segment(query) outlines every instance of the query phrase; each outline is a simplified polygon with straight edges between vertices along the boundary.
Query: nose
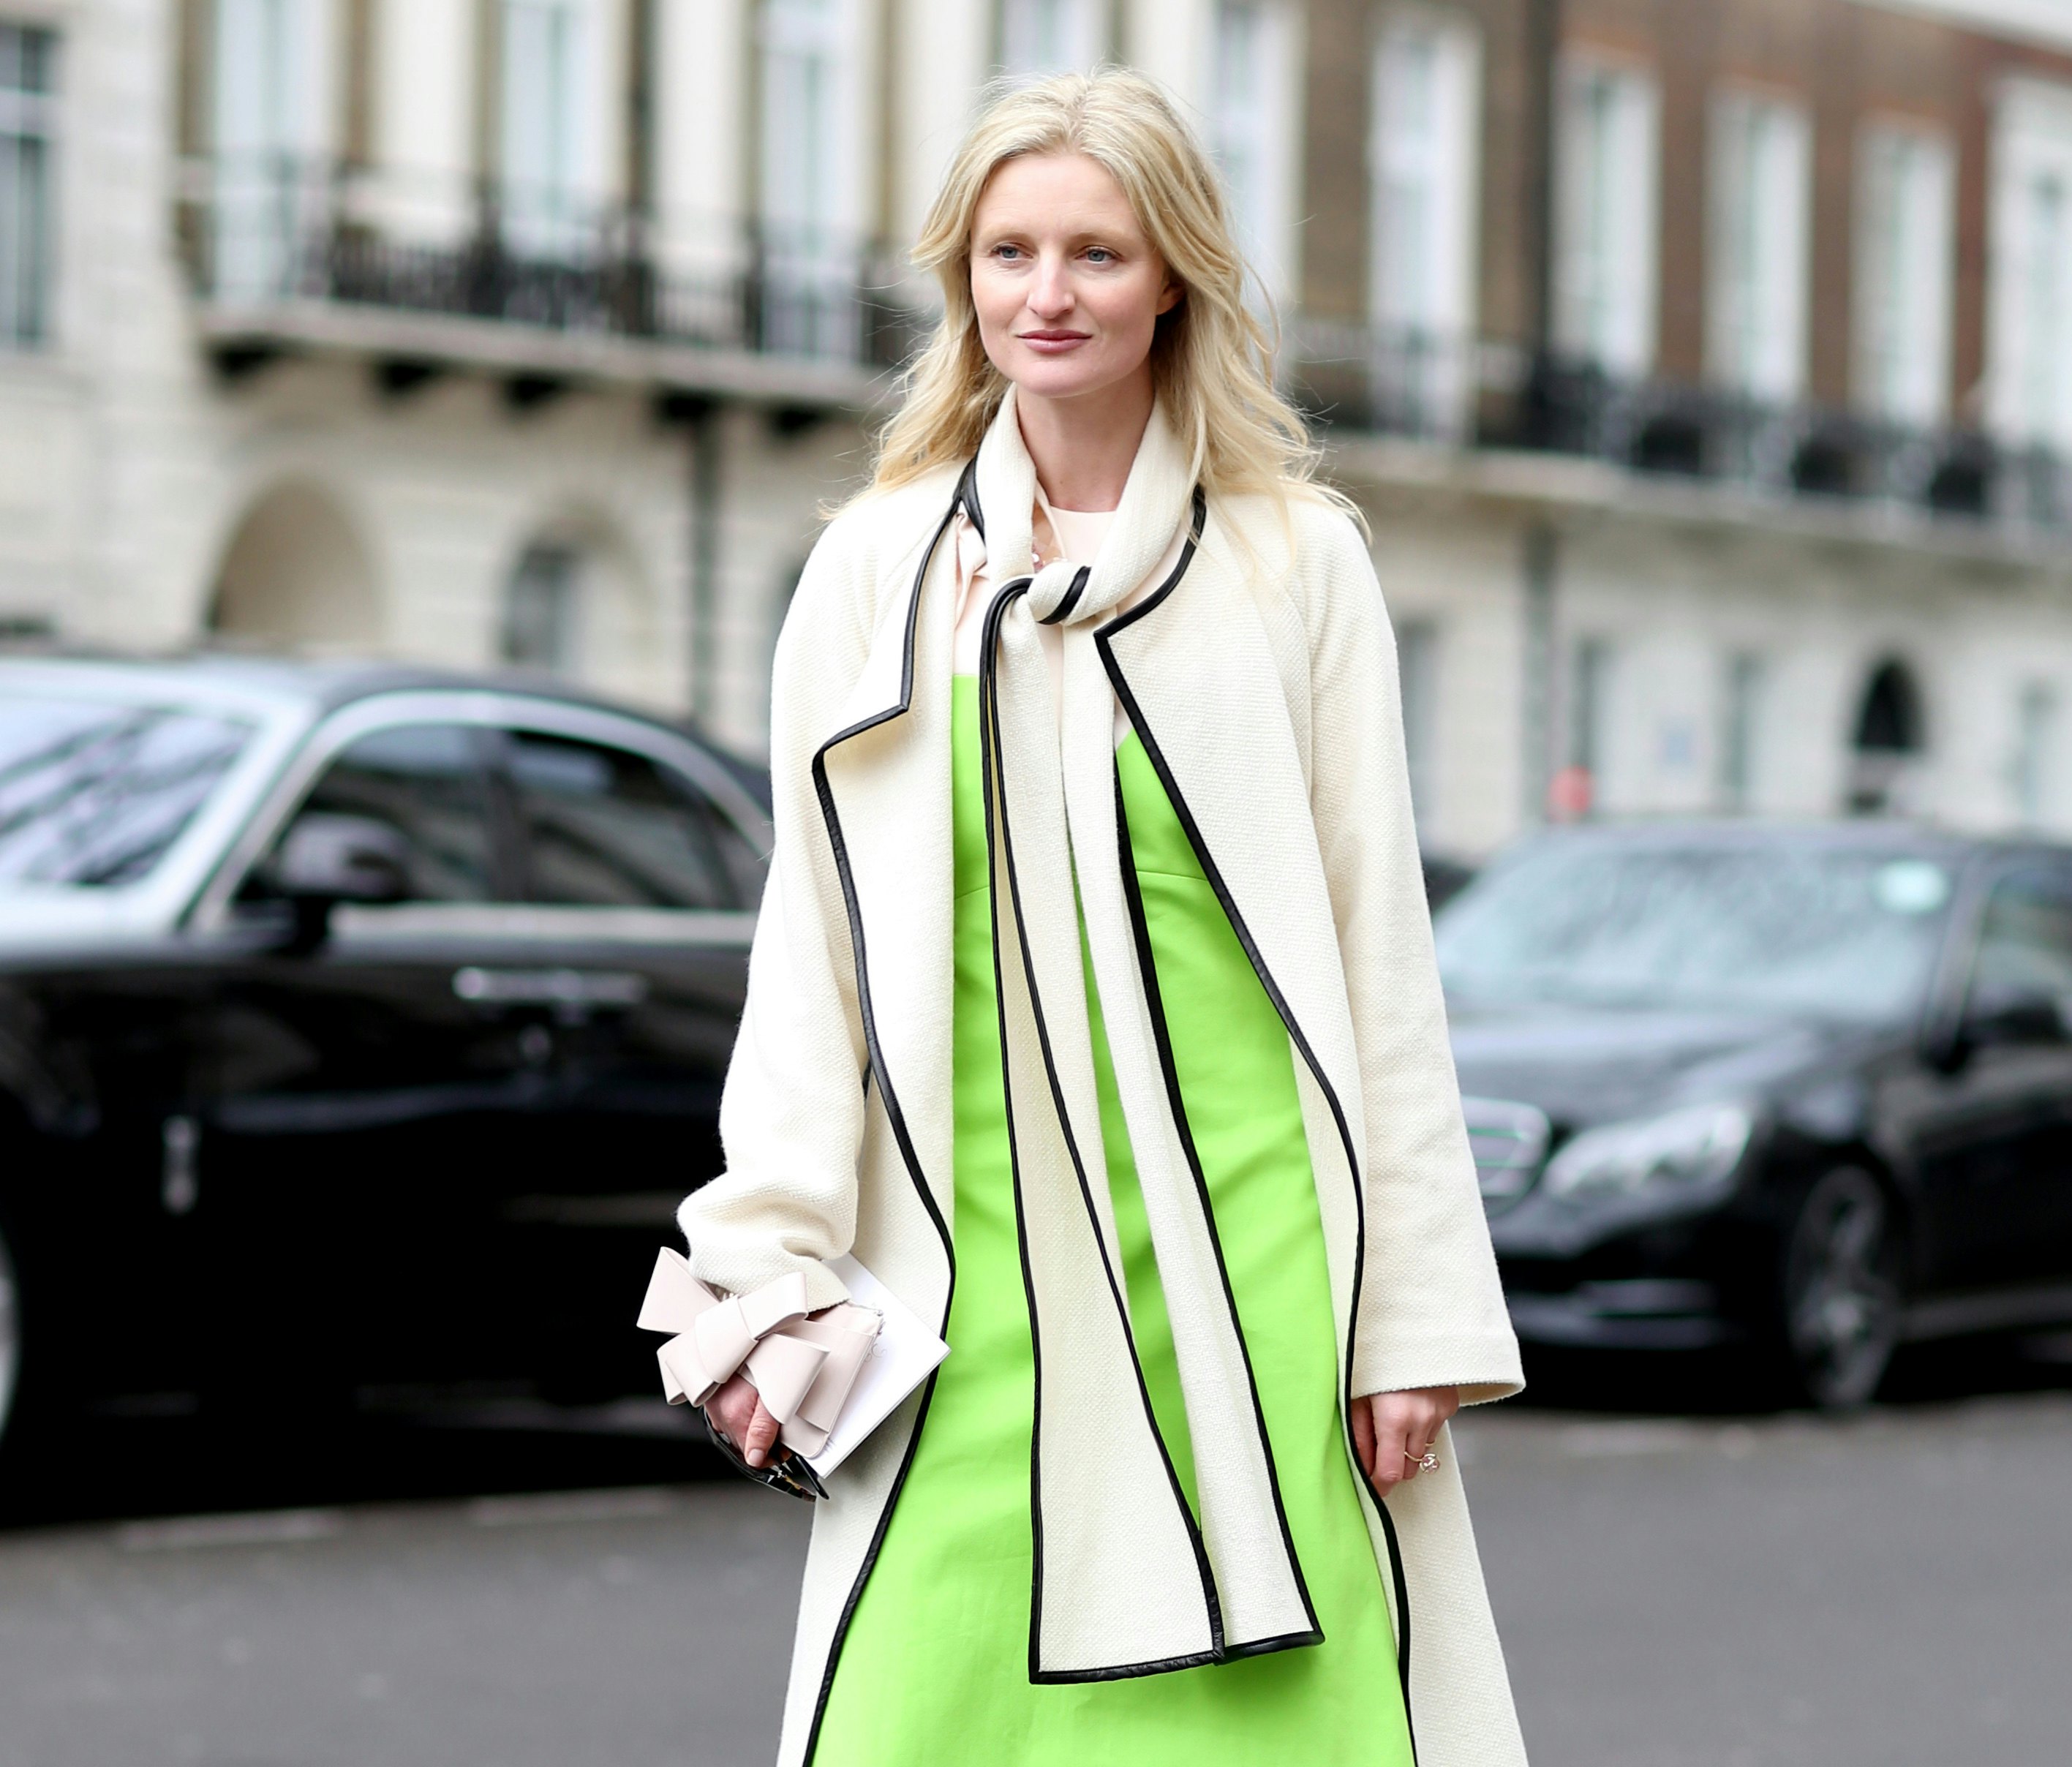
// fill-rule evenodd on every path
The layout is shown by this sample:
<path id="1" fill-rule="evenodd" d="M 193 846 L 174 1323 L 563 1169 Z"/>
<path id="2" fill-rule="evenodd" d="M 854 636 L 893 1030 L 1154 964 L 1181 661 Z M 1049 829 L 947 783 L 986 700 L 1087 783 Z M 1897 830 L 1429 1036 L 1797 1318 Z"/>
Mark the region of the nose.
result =
<path id="1" fill-rule="evenodd" d="M 1040 260 L 1037 275 L 1028 297 L 1028 304 L 1032 312 L 1047 321 L 1063 318 L 1074 304 L 1066 263 L 1062 256 L 1045 253 Z"/>

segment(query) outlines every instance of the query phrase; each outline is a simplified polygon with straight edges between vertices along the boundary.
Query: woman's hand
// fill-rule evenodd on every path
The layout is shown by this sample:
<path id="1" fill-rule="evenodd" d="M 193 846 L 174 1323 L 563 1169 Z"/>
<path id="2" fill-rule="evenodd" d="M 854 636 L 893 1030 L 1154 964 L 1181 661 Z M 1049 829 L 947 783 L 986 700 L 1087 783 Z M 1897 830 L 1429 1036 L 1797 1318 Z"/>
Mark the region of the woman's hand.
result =
<path id="1" fill-rule="evenodd" d="M 763 1404 L 755 1387 L 738 1373 L 722 1386 L 704 1407 L 709 1426 L 721 1430 L 734 1445 L 750 1467 L 763 1467 L 779 1436 L 780 1424 Z"/>
<path id="2" fill-rule="evenodd" d="M 1372 1394 L 1354 1400 L 1351 1421 L 1355 1446 L 1361 1465 L 1375 1486 L 1385 1494 L 1398 1483 L 1415 1478 L 1420 1469 L 1418 1464 L 1445 1423 L 1460 1407 L 1459 1388 L 1454 1387 Z"/>

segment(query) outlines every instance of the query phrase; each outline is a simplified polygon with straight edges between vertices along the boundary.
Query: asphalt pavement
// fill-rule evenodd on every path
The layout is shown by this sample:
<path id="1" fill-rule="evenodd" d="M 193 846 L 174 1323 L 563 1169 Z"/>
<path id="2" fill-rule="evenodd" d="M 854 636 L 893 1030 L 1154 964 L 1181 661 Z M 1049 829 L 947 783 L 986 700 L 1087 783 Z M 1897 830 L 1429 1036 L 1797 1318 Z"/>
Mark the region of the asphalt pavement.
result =
<path id="1" fill-rule="evenodd" d="M 661 1418 L 631 1412 L 544 1432 L 526 1415 L 475 1416 L 469 1428 L 365 1430 L 335 1457 L 303 1451 L 261 1475 L 171 1427 L 105 1440 L 94 1477 L 52 1487 L 0 1532 L 0 1767 L 762 1767 L 771 1757 L 807 1521 L 802 1505 L 705 1473 L 704 1451 Z M 1852 1418 L 1513 1407 L 1471 1417 L 1459 1436 L 1493 1592 L 1536 1767 L 2039 1767 L 2072 1760 L 2072 1389 L 2053 1375 L 1984 1397 L 1930 1392 Z M 133 1518 L 170 1491 L 188 1513 Z M 265 1502 L 226 1512 L 211 1496 Z"/>

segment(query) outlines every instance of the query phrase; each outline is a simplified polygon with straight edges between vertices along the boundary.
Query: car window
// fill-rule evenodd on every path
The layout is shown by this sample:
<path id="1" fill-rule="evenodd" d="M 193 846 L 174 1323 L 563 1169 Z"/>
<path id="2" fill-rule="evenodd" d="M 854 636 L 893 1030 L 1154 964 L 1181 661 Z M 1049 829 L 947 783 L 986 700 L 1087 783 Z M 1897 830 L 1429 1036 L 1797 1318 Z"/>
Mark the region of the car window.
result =
<path id="1" fill-rule="evenodd" d="M 2072 1002 L 2072 890 L 2065 877 L 2039 870 L 2020 872 L 2000 879 L 1991 890 L 1983 917 L 1971 981 L 1971 1000 L 1975 1008 L 2042 996 Z"/>
<path id="2" fill-rule="evenodd" d="M 0 890 L 22 886 L 120 886 L 139 881 L 152 871 L 220 784 L 253 734 L 251 725 L 234 718 L 189 709 L 61 697 L 24 695 L 0 705 Z"/>
<path id="3" fill-rule="evenodd" d="M 1440 968 L 1449 999 L 1458 1007 L 1519 1003 L 1770 1013 L 1872 1023 L 1890 1022 L 1920 1009 L 1939 950 L 1952 881 L 1946 866 L 1926 857 L 1799 843 L 1654 844 L 1576 835 L 1546 837 L 1497 864 L 1447 904 L 1434 918 Z"/>
<path id="4" fill-rule="evenodd" d="M 407 900 L 426 902 L 482 902 L 495 898 L 494 843 L 487 770 L 479 734 L 467 725 L 423 723 L 379 730 L 351 743 L 326 769 L 298 812 L 366 817 L 382 823 L 401 836 L 406 844 Z"/>
<path id="5" fill-rule="evenodd" d="M 645 756 L 615 746 L 529 732 L 511 734 L 508 763 L 523 844 L 524 899 L 541 904 L 727 910 L 747 906 L 754 856 L 732 824 L 688 783 Z"/>

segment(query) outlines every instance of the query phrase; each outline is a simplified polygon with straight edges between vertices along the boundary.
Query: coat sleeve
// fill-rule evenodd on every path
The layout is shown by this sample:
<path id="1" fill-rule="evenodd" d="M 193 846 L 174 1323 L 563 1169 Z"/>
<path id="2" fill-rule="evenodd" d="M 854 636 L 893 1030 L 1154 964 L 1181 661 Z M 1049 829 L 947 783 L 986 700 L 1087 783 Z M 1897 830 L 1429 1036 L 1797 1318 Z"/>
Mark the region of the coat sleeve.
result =
<path id="1" fill-rule="evenodd" d="M 855 1227 L 858 1153 L 865 1123 L 865 1054 L 846 911 L 811 770 L 817 747 L 835 728 L 845 697 L 867 653 L 870 622 L 862 590 L 868 573 L 851 568 L 840 521 L 823 536 L 802 576 L 775 648 L 771 702 L 771 765 L 775 843 L 750 955 L 746 1006 L 723 1091 L 719 1120 L 725 1171 L 688 1197 L 677 1212 L 696 1275 L 721 1290 L 743 1292 L 793 1271 L 803 1272 L 815 1309 L 846 1299 L 845 1288 L 823 1262 L 849 1250 Z"/>
<path id="2" fill-rule="evenodd" d="M 1352 524 L 1341 514 L 1310 515 L 1312 544 L 1297 571 L 1305 581 L 1312 701 L 1312 806 L 1333 902 L 1358 1052 L 1363 1104 L 1367 1233 L 1352 1375 L 1355 1395 L 1457 1385 L 1469 1403 L 1505 1397 L 1523 1387 L 1519 1354 L 1502 1292 L 1464 1123 L 1434 950 L 1410 793 L 1395 643 L 1371 562 Z"/>

